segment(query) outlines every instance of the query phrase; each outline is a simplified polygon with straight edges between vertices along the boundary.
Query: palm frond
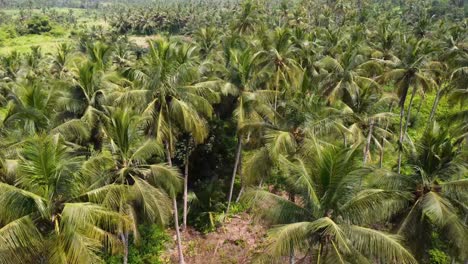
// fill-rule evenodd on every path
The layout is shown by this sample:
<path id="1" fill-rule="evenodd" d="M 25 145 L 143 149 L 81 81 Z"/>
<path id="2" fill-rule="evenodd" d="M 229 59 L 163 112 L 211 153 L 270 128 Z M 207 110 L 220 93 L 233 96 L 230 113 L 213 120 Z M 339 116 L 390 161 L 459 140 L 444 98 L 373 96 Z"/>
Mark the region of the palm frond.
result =
<path id="1" fill-rule="evenodd" d="M 393 235 L 369 228 L 353 225 L 343 227 L 344 232 L 349 239 L 354 248 L 370 258 L 376 258 L 388 263 L 389 262 L 396 261 L 399 263 L 407 263 L 416 264 L 417 262 L 409 251 L 404 246 L 402 243 L 402 238 L 397 235 Z"/>

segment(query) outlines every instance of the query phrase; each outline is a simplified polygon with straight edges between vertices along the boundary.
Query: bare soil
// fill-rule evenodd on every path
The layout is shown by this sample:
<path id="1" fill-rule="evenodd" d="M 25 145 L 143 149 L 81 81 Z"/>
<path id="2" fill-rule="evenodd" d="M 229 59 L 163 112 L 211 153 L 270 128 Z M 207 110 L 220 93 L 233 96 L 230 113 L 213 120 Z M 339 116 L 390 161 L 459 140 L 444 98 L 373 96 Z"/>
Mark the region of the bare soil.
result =
<path id="1" fill-rule="evenodd" d="M 220 227 L 214 232 L 203 234 L 193 229 L 186 230 L 183 234 L 183 244 L 185 260 L 187 264 L 223 264 L 234 263 L 238 264 L 251 263 L 252 257 L 257 253 L 261 252 L 266 241 L 266 229 L 262 226 L 253 222 L 251 217 L 248 214 L 244 213 L 235 216 L 227 220 L 224 226 Z M 171 245 L 171 249 L 163 257 L 166 263 L 178 263 L 177 252 L 176 247 Z"/>

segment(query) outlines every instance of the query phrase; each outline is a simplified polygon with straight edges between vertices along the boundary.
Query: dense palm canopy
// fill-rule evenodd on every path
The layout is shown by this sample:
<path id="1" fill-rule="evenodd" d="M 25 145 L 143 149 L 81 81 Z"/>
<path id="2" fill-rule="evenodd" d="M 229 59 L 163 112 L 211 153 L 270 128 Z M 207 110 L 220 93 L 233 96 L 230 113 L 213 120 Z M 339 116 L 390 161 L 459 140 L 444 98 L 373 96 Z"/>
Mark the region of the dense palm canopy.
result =
<path id="1" fill-rule="evenodd" d="M 119 225 L 126 226 L 130 225 L 131 221 L 123 216 L 98 204 L 91 203 L 82 197 L 94 187 L 86 181 L 83 170 L 84 156 L 74 155 L 74 150 L 66 146 L 60 137 L 40 136 L 35 136 L 21 144 L 18 155 L 16 170 L 14 183 L 0 183 L 2 205 L 1 212 L 2 227 L 0 230 L 2 243 L 0 257 L 3 263 L 12 263 L 31 262 L 35 259 L 42 263 L 93 263 L 99 261 L 99 249 L 105 247 L 114 252 L 122 247 L 116 236 Z"/>
<path id="2" fill-rule="evenodd" d="M 232 214 L 242 209 L 271 231 L 248 255 L 249 262 L 280 263 L 300 261 L 320 263 L 466 263 L 467 227 L 468 64 L 466 7 L 462 1 L 324 1 L 203 0 L 147 1 L 28 1 L 0 1 L 0 6 L 19 7 L 18 13 L 0 12 L 0 263 L 136 263 L 134 251 L 149 234 L 139 231 L 141 226 L 174 226 L 177 254 L 171 259 L 183 264 L 194 252 L 186 236 L 192 227 L 209 232 L 231 220 Z M 2 48 L 18 35 L 41 34 L 54 37 L 60 24 L 70 33 L 63 43 L 49 50 L 46 46 L 12 47 L 12 53 Z M 71 8 L 67 15 L 52 8 L 33 9 L 39 2 L 41 7 L 60 5 L 83 8 L 80 20 Z M 92 21 L 89 27 L 79 24 L 88 19 Z M 33 24 L 42 17 L 44 25 Z M 183 225 L 179 229 L 179 209 Z"/>
<path id="3" fill-rule="evenodd" d="M 406 202 L 393 201 L 394 198 L 408 198 L 401 194 L 375 188 L 361 188 L 364 179 L 371 171 L 367 168 L 359 167 L 359 162 L 356 158 L 356 149 L 346 150 L 335 146 L 323 145 L 315 142 L 295 156 L 288 158 L 282 157 L 278 166 L 280 171 L 286 174 L 293 190 L 300 202 L 282 197 L 262 190 L 252 191 L 246 194 L 253 202 L 260 215 L 264 216 L 267 220 L 280 225 L 271 231 L 272 243 L 269 248 L 271 257 L 288 255 L 292 251 L 302 252 L 318 263 L 371 262 L 374 257 L 384 262 L 396 259 L 400 263 L 412 263 L 416 262 L 409 251 L 400 243 L 402 238 L 377 230 L 366 227 L 366 224 L 375 222 L 389 217 L 389 211 L 399 207 Z"/>

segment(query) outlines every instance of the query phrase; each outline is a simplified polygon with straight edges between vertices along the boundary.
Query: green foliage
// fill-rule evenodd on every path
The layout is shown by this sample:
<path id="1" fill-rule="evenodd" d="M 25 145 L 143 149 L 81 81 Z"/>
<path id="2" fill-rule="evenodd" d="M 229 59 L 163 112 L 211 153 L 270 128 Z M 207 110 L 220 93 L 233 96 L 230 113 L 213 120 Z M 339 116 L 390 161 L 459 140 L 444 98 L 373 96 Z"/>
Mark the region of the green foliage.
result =
<path id="1" fill-rule="evenodd" d="M 129 249 L 129 254 L 128 259 L 129 263 L 136 264 L 158 264 L 163 263 L 160 258 L 161 254 L 164 252 L 167 247 L 167 243 L 170 241 L 170 237 L 164 229 L 155 225 L 145 224 L 141 224 L 138 230 L 141 235 L 139 242 L 136 244 L 132 243 Z M 106 264 L 118 264 L 122 263 L 122 256 L 117 255 L 113 256 L 106 257 Z"/>
<path id="2" fill-rule="evenodd" d="M 132 4 L 116 5 L 114 1 L 60 1 L 61 5 L 83 9 L 47 8 L 58 1 L 14 0 L 0 5 L 16 4 L 19 8 L 0 11 L 0 194 L 0 264 L 41 262 L 79 264 L 100 262 L 105 254 L 108 263 L 120 263 L 128 245 L 130 263 L 157 263 L 168 239 L 162 228 L 171 223 L 179 231 L 174 215 L 184 224 L 207 233 L 215 230 L 231 215 L 246 211 L 272 227 L 258 262 L 273 263 L 300 256 L 322 264 L 382 262 L 411 263 L 441 263 L 467 260 L 468 230 L 465 220 L 468 184 L 466 143 L 468 131 L 467 84 L 468 79 L 467 24 L 462 1 L 409 0 L 405 1 L 237 1 L 215 0 L 191 1 L 133 0 Z M 188 255 L 196 254 L 197 243 L 183 239 Z M 237 247 L 248 247 L 244 240 L 236 240 Z"/>
<path id="3" fill-rule="evenodd" d="M 51 31 L 52 30 L 52 26 L 50 24 L 49 17 L 45 16 L 36 15 L 31 18 L 27 20 L 25 24 L 26 28 L 26 33 L 29 34 L 39 34 Z"/>
<path id="4" fill-rule="evenodd" d="M 56 37 L 62 37 L 66 35 L 67 34 L 67 30 L 63 27 L 58 25 L 54 25 L 50 31 L 48 33 L 53 36 Z"/>
<path id="5" fill-rule="evenodd" d="M 447 243 L 443 241 L 440 237 L 437 232 L 433 232 L 431 235 L 431 249 L 428 250 L 429 262 L 431 264 L 447 264 L 451 263 L 450 258 L 447 253 Z"/>
<path id="6" fill-rule="evenodd" d="M 448 264 L 450 263 L 450 259 L 444 251 L 437 249 L 431 249 L 430 251 L 429 249 L 429 254 L 430 262 L 428 263 L 435 264 Z"/>

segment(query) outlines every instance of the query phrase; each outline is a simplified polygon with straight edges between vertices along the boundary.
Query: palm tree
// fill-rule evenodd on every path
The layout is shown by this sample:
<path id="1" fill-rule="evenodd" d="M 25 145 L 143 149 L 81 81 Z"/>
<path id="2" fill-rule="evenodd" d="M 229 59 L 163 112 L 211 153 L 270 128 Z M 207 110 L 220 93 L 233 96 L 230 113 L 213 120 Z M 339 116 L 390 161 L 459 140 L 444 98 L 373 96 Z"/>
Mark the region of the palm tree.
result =
<path id="1" fill-rule="evenodd" d="M 93 263 L 102 261 L 97 250 L 102 247 L 106 248 L 112 252 L 116 252 L 121 246 L 115 235 L 118 228 L 118 222 L 128 226 L 131 221 L 117 213 L 97 204 L 80 200 L 80 196 L 93 186 L 88 184 L 81 170 L 84 157 L 76 155 L 74 151 L 66 146 L 60 137 L 40 136 L 34 136 L 21 145 L 17 169 L 14 183 L 0 182 L 0 200 L 2 205 L 0 209 L 0 259 L 2 263 L 26 263 L 30 262 L 45 263 Z"/>
<path id="2" fill-rule="evenodd" d="M 384 142 L 391 136 L 391 132 L 388 131 L 388 127 L 387 125 L 393 115 L 391 112 L 385 112 L 385 107 L 388 103 L 392 104 L 395 99 L 390 95 L 382 94 L 371 88 L 367 87 L 360 90 L 360 94 L 356 99 L 355 103 L 351 105 L 348 105 L 350 111 L 344 111 L 344 115 L 342 117 L 350 132 L 354 139 L 355 143 L 359 144 L 361 140 L 364 142 L 363 159 L 363 164 L 366 164 L 370 156 L 371 146 L 372 142 L 380 149 L 382 158 L 384 147 L 380 142 Z"/>
<path id="3" fill-rule="evenodd" d="M 399 60 L 395 62 L 383 61 L 381 62 L 391 65 L 392 69 L 389 71 L 383 74 L 381 80 L 385 82 L 390 80 L 394 81 L 399 98 L 400 115 L 399 136 L 398 174 L 401 170 L 404 136 L 405 136 L 407 129 L 411 112 L 411 108 L 413 100 L 418 90 L 426 91 L 431 89 L 435 84 L 433 79 L 427 73 L 428 68 L 424 67 L 432 48 L 426 39 L 419 40 L 411 39 L 402 43 L 402 51 Z M 413 87 L 408 108 L 406 122 L 404 122 L 405 108 L 407 97 L 410 87 Z"/>
<path id="4" fill-rule="evenodd" d="M 30 80 L 25 80 L 13 87 L 9 92 L 7 97 L 8 101 L 5 107 L 2 123 L 4 127 L 13 129 L 16 128 L 22 128 L 22 133 L 29 135 L 42 132 L 49 128 L 53 117 L 54 111 L 59 96 L 55 82 L 48 83 L 33 79 Z"/>
<path id="5" fill-rule="evenodd" d="M 214 27 L 205 27 L 207 28 L 202 28 L 195 32 L 194 35 L 197 44 L 199 45 L 200 51 L 202 58 L 206 58 L 213 53 L 213 51 L 218 43 L 219 39 L 220 32 Z"/>
<path id="6" fill-rule="evenodd" d="M 466 258 L 467 234 L 468 230 L 463 218 L 466 209 L 463 204 L 466 199 L 467 180 L 466 175 L 466 153 L 460 152 L 448 135 L 448 129 L 443 129 L 435 122 L 424 134 L 410 153 L 409 164 L 413 170 L 410 175 L 401 175 L 384 173 L 374 175 L 373 184 L 388 191 L 404 192 L 412 198 L 398 217 L 398 234 L 405 236 L 412 241 L 411 246 L 419 260 L 428 241 L 425 237 L 432 231 L 441 230 L 442 235 L 446 235 L 458 258 L 462 260 Z"/>
<path id="7" fill-rule="evenodd" d="M 93 201 L 99 203 L 132 219 L 134 224 L 132 230 L 137 242 L 139 237 L 136 227 L 139 218 L 144 220 L 161 225 L 167 224 L 170 216 L 171 200 L 177 194 L 181 184 L 179 171 L 165 164 L 149 162 L 157 156 L 164 156 L 164 148 L 153 139 L 148 139 L 142 135 L 142 119 L 128 108 L 107 110 L 111 111 L 105 119 L 105 124 L 104 128 L 106 143 L 104 151 L 92 157 L 86 164 L 87 171 L 90 176 L 96 178 L 98 189 L 85 194 Z M 126 264 L 128 260 L 128 242 L 129 228 L 121 228 L 120 235 L 124 248 L 123 260 Z"/>
<path id="8" fill-rule="evenodd" d="M 272 123 L 275 115 L 271 107 L 275 92 L 270 90 L 263 90 L 258 87 L 264 77 L 262 69 L 258 68 L 261 52 L 255 53 L 250 47 L 241 51 L 234 48 L 228 48 L 225 50 L 226 70 L 224 79 L 215 81 L 211 84 L 220 88 L 221 93 L 226 95 L 230 94 L 238 97 L 235 103 L 234 116 L 237 123 L 237 143 L 234 166 L 230 186 L 226 211 L 226 215 L 228 214 L 232 200 L 236 176 L 238 171 L 242 171 L 240 165 L 242 158 L 242 145 L 243 137 L 249 134 L 249 124 L 262 123 Z"/>
<path id="9" fill-rule="evenodd" d="M 278 107 L 278 97 L 282 94 L 289 88 L 289 89 L 298 87 L 301 79 L 302 71 L 298 63 L 295 59 L 298 51 L 293 45 L 292 41 L 290 40 L 291 36 L 289 29 L 277 28 L 272 34 L 266 42 L 271 42 L 271 44 L 265 43 L 267 51 L 261 54 L 262 58 L 262 63 L 266 69 L 264 71 L 272 73 L 272 85 L 275 92 L 274 110 L 277 111 Z"/>
<path id="10" fill-rule="evenodd" d="M 327 99 L 330 104 L 338 100 L 341 100 L 347 103 L 352 103 L 359 95 L 359 89 L 365 86 L 378 87 L 377 83 L 373 79 L 366 77 L 363 73 L 363 67 L 366 66 L 366 60 L 364 56 L 359 54 L 357 49 L 351 49 L 343 53 L 337 58 L 327 56 L 317 62 L 317 67 L 321 69 L 319 77 L 320 79 L 320 88 L 323 96 Z"/>
<path id="11" fill-rule="evenodd" d="M 21 54 L 16 51 L 13 51 L 13 52 L 6 56 L 1 56 L 0 59 L 0 72 L 2 79 L 6 78 L 10 80 L 15 81 L 20 74 L 21 74 L 22 67 L 22 58 Z"/>
<path id="12" fill-rule="evenodd" d="M 52 60 L 51 73 L 56 75 L 59 77 L 63 77 L 64 73 L 68 72 L 67 71 L 67 64 L 68 64 L 70 60 L 70 56 L 72 52 L 72 47 L 67 43 L 61 43 L 57 48 L 57 49 L 56 53 L 52 55 Z"/>
<path id="13" fill-rule="evenodd" d="M 110 84 L 106 79 L 105 75 L 98 65 L 89 61 L 85 61 L 82 65 L 75 69 L 75 75 L 73 85 L 66 87 L 69 89 L 63 95 L 59 106 L 63 108 L 63 115 L 58 118 L 63 118 L 65 122 L 61 125 L 64 127 L 78 123 L 89 128 L 90 132 L 90 139 L 94 149 L 99 150 L 102 146 L 102 123 L 103 107 L 105 104 L 106 94 L 108 93 Z"/>
<path id="14" fill-rule="evenodd" d="M 261 14 L 259 7 L 254 1 L 250 0 L 242 1 L 241 7 L 241 11 L 237 20 L 235 24 L 233 25 L 234 31 L 240 34 L 244 34 L 253 32 L 255 27 L 259 24 L 259 17 Z"/>
<path id="15" fill-rule="evenodd" d="M 301 153 L 290 158 L 283 157 L 280 170 L 289 181 L 296 194 L 300 197 L 299 202 L 293 202 L 282 197 L 263 190 L 252 190 L 246 194 L 246 200 L 252 202 L 254 208 L 259 215 L 271 223 L 281 225 L 270 230 L 270 242 L 266 255 L 261 258 L 268 263 L 281 256 L 289 255 L 293 252 L 302 253 L 318 263 L 344 263 L 348 262 L 365 263 L 376 260 L 385 262 L 416 263 L 415 259 L 402 245 L 400 236 L 389 234 L 367 226 L 368 223 L 375 223 L 387 219 L 399 204 L 392 202 L 394 194 L 378 189 L 363 189 L 359 187 L 359 183 L 370 171 L 359 167 L 356 158 L 356 149 L 341 149 L 332 145 L 320 145 L 314 139 L 315 143 L 303 145 Z"/>
<path id="16" fill-rule="evenodd" d="M 147 117 L 148 127 L 148 133 L 156 137 L 156 141 L 165 146 L 167 162 L 171 167 L 175 142 L 179 133 L 187 133 L 193 138 L 195 143 L 202 143 L 208 134 L 205 118 L 211 118 L 213 109 L 211 103 L 217 101 L 219 97 L 211 87 L 196 84 L 202 80 L 197 65 L 196 50 L 194 46 L 173 42 L 163 39 L 150 43 L 150 51 L 142 68 L 129 68 L 126 74 L 140 86 L 142 93 L 134 93 L 137 99 L 143 99 L 149 95 L 150 100 L 146 105 L 143 115 Z M 179 257 L 180 264 L 184 262 L 182 252 L 177 213 L 175 193 L 173 197 L 176 231 L 178 235 Z"/>
<path id="17" fill-rule="evenodd" d="M 112 47 L 101 42 L 90 42 L 88 43 L 87 44 L 86 49 L 89 61 L 95 64 L 99 70 L 106 70 L 109 63 L 111 57 Z"/>

